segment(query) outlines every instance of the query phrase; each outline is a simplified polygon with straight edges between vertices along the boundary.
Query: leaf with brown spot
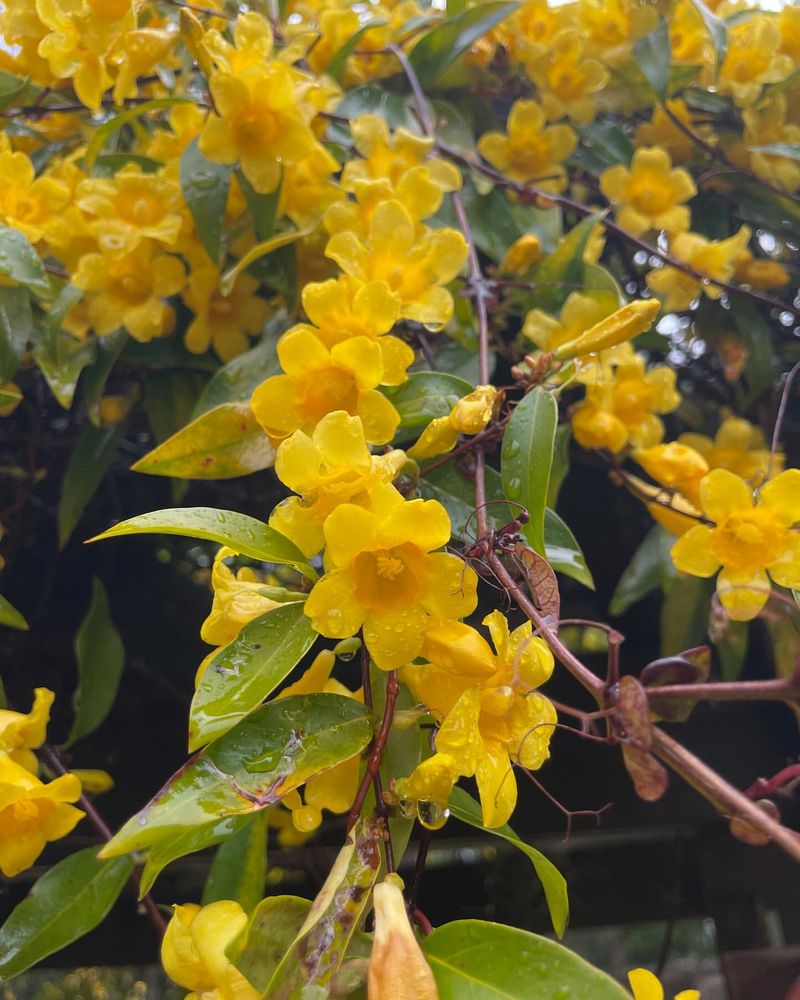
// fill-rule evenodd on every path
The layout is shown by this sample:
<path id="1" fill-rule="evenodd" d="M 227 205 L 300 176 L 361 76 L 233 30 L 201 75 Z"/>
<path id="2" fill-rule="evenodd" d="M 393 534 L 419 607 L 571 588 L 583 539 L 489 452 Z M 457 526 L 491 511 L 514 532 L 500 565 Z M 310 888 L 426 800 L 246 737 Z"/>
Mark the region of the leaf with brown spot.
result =
<path id="1" fill-rule="evenodd" d="M 652 745 L 652 727 L 647 692 L 641 683 L 634 677 L 627 675 L 621 678 L 616 688 L 616 702 L 613 719 L 620 735 L 641 750 L 649 750 Z"/>
<path id="2" fill-rule="evenodd" d="M 558 622 L 560 615 L 560 594 L 558 582 L 554 571 L 548 561 L 529 547 L 519 544 L 515 548 L 515 554 L 520 561 L 533 599 L 547 622 Z"/>
<path id="3" fill-rule="evenodd" d="M 622 744 L 623 761 L 639 797 L 646 801 L 651 802 L 659 800 L 667 789 L 669 780 L 668 773 L 661 763 L 649 752 L 643 751 L 630 744 Z"/>

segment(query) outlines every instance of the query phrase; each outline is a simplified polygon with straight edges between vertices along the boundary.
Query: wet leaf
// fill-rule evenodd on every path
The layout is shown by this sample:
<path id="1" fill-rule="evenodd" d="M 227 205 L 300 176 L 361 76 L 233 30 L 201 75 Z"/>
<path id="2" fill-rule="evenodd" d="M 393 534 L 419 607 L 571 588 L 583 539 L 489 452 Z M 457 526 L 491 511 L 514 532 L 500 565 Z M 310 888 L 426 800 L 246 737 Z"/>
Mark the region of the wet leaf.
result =
<path id="1" fill-rule="evenodd" d="M 248 913 L 252 912 L 262 899 L 265 889 L 267 854 L 267 835 L 266 814 L 260 813 L 248 818 L 243 827 L 221 843 L 217 850 L 205 881 L 201 902 L 203 906 L 221 900 L 235 900 Z"/>
<path id="2" fill-rule="evenodd" d="M 0 110 L 7 108 L 16 102 L 20 102 L 24 99 L 23 96 L 30 85 L 30 78 L 21 78 L 5 72 L 0 72 Z"/>
<path id="3" fill-rule="evenodd" d="M 396 388 L 382 390 L 400 415 L 400 431 L 412 431 L 417 435 L 434 418 L 447 416 L 455 404 L 475 388 L 463 379 L 442 372 L 418 371 L 410 374 L 406 382 Z M 406 441 L 411 435 L 399 435 Z"/>
<path id="4" fill-rule="evenodd" d="M 199 398 L 207 384 L 207 376 L 202 372 L 171 369 L 148 372 L 145 387 L 145 406 L 150 426 L 156 441 L 160 443 L 168 439 L 191 422 Z"/>
<path id="5" fill-rule="evenodd" d="M 244 829 L 251 817 L 247 816 L 232 816 L 221 819 L 215 819 L 153 845 L 145 856 L 145 863 L 141 875 L 139 899 L 149 892 L 159 875 L 172 861 L 215 845 L 235 836 Z"/>
<path id="6" fill-rule="evenodd" d="M 652 802 L 657 801 L 663 796 L 667 789 L 669 781 L 668 773 L 662 764 L 649 752 L 641 750 L 627 743 L 622 743 L 622 749 L 623 761 L 636 791 L 637 795 L 645 801 Z"/>
<path id="7" fill-rule="evenodd" d="M 595 586 L 592 574 L 586 563 L 583 552 L 569 527 L 556 512 L 547 507 L 545 511 L 544 526 L 545 556 L 553 569 L 571 578 L 593 590 Z"/>
<path id="8" fill-rule="evenodd" d="M 205 387 L 195 405 L 193 416 L 196 417 L 221 404 L 231 402 L 245 402 L 250 399 L 256 387 L 268 377 L 280 373 L 281 369 L 277 358 L 276 345 L 279 337 L 291 324 L 284 312 L 269 320 L 261 340 L 256 346 L 235 358 L 217 371 Z"/>
<path id="9" fill-rule="evenodd" d="M 660 102 L 664 102 L 668 96 L 670 67 L 672 58 L 668 24 L 664 18 L 660 18 L 657 28 L 649 34 L 639 39 L 634 43 L 633 54 L 637 65 L 647 79 Z"/>
<path id="10" fill-rule="evenodd" d="M 215 818 L 250 814 L 280 800 L 283 795 L 304 783 L 311 776 L 332 767 L 362 751 L 373 734 L 368 709 L 351 698 L 333 694 L 318 694 L 303 696 L 291 696 L 262 706 L 184 765 L 137 815 L 130 819 L 102 851 L 107 858 L 149 848 L 206 825 Z"/>
<path id="11" fill-rule="evenodd" d="M 666 591 L 661 611 L 661 645 L 663 655 L 670 655 L 700 644 L 706 638 L 709 609 L 713 590 L 713 581 L 680 574 L 671 580 Z"/>
<path id="12" fill-rule="evenodd" d="M 92 363 L 88 366 L 82 381 L 82 393 L 87 405 L 89 418 L 93 425 L 99 427 L 101 424 L 100 405 L 109 375 L 123 349 L 128 338 L 124 331 L 118 329 L 116 333 L 98 340 L 97 347 Z M 151 376 L 148 374 L 148 385 Z"/>
<path id="13" fill-rule="evenodd" d="M 714 611 L 712 609 L 712 623 L 709 630 L 719 660 L 721 676 L 724 681 L 734 681 L 739 679 L 745 663 L 748 651 L 750 630 L 748 622 L 735 622 L 729 619 L 722 610 L 719 616 L 719 620 L 715 621 Z"/>
<path id="14" fill-rule="evenodd" d="M 116 455 L 126 429 L 125 421 L 109 427 L 99 428 L 89 425 L 85 428 L 72 453 L 64 475 L 58 513 L 59 547 L 64 548 L 79 521 L 86 506 L 91 499 Z"/>
<path id="15" fill-rule="evenodd" d="M 576 288 L 582 287 L 585 267 L 583 257 L 587 243 L 596 226 L 601 222 L 602 214 L 597 214 L 584 219 L 564 236 L 554 251 L 542 260 L 533 273 L 532 282 L 535 287 L 535 304 L 550 312 L 558 312 L 571 292 Z"/>
<path id="16" fill-rule="evenodd" d="M 103 920 L 124 887 L 132 870 L 132 862 L 126 858 L 104 861 L 98 860 L 96 847 L 89 847 L 65 858 L 40 877 L 29 894 L 13 911 L 0 930 L 0 981 L 7 981 L 86 934 Z"/>
<path id="17" fill-rule="evenodd" d="M 560 616 L 560 593 L 557 579 L 555 573 L 547 560 L 526 546 L 517 544 L 515 548 L 515 554 L 522 566 L 534 602 L 544 618 L 545 622 L 557 623 Z"/>
<path id="18" fill-rule="evenodd" d="M 501 477 L 506 497 L 526 510 L 530 518 L 521 530 L 534 550 L 542 556 L 545 552 L 544 527 L 545 511 L 558 417 L 558 407 L 553 395 L 541 388 L 535 388 L 516 406 L 503 438 L 501 453 Z"/>
<path id="19" fill-rule="evenodd" d="M 64 331 L 56 331 L 52 340 L 44 339 L 37 343 L 33 352 L 34 358 L 58 403 L 66 410 L 71 407 L 81 373 L 94 362 L 97 350 L 97 341 L 92 337 L 88 337 L 82 341 L 77 340 Z"/>
<path id="20" fill-rule="evenodd" d="M 371 898 L 371 891 L 377 879 L 380 866 L 378 843 L 380 828 L 373 819 L 360 819 L 349 834 L 321 890 L 313 902 L 306 919 L 271 979 L 267 991 L 270 1000 L 291 1000 L 296 997 L 305 997 L 307 989 L 311 988 L 313 996 L 322 998 L 328 994 L 328 987 L 342 962 L 350 941 L 362 918 Z"/>
<path id="21" fill-rule="evenodd" d="M 726 55 L 728 46 L 728 33 L 726 23 L 719 17 L 701 0 L 690 0 L 700 15 L 709 34 L 715 51 L 717 70 L 721 67 Z"/>
<path id="22" fill-rule="evenodd" d="M 221 276 L 219 288 L 223 297 L 230 295 L 240 273 L 262 258 L 296 242 L 313 232 L 312 228 L 277 234 L 258 244 L 250 250 L 233 266 Z"/>
<path id="23" fill-rule="evenodd" d="M 201 415 L 135 463 L 131 468 L 137 472 L 183 479 L 230 479 L 272 467 L 276 453 L 268 437 L 257 421 L 248 403 L 225 403 Z"/>
<path id="24" fill-rule="evenodd" d="M 16 373 L 28 343 L 33 337 L 33 318 L 30 292 L 25 288 L 0 285 L 0 386 L 9 381 Z"/>
<path id="25" fill-rule="evenodd" d="M 563 997 L 572 1000 L 630 1000 L 628 992 L 603 972 L 593 967 L 573 952 L 551 940 L 520 929 L 478 920 L 460 920 L 436 928 L 423 942 L 423 950 L 436 979 L 441 1000 L 549 1000 Z"/>
<path id="26" fill-rule="evenodd" d="M 311 910 L 311 902 L 304 898 L 287 895 L 276 895 L 262 900 L 253 913 L 244 931 L 228 946 L 227 956 L 259 993 L 264 994 L 275 972 L 299 933 Z"/>
<path id="27" fill-rule="evenodd" d="M 220 259 L 220 248 L 226 207 L 233 166 L 216 163 L 208 159 L 199 148 L 197 137 L 186 147 L 180 161 L 180 180 L 183 196 L 192 216 L 197 233 L 211 261 L 217 266 Z"/>
<path id="28" fill-rule="evenodd" d="M 169 108 L 179 104 L 197 103 L 186 98 L 180 97 L 165 97 L 148 101 L 126 109 L 113 117 L 96 129 L 87 145 L 84 157 L 87 171 L 91 174 L 97 157 L 110 138 L 124 126 L 147 114 Z"/>
<path id="29" fill-rule="evenodd" d="M 673 538 L 660 525 L 656 525 L 650 531 L 637 549 L 619 581 L 616 587 L 609 606 L 609 613 L 615 617 L 621 616 L 631 607 L 661 585 L 664 556 L 673 543 Z"/>
<path id="30" fill-rule="evenodd" d="M 522 841 L 508 824 L 493 828 L 487 828 L 483 826 L 481 806 L 463 789 L 455 787 L 450 795 L 449 806 L 452 817 L 507 841 L 524 853 L 530 860 L 541 882 L 554 930 L 560 939 L 566 931 L 569 913 L 569 904 L 566 880 L 553 863 L 538 850 Z"/>
<path id="31" fill-rule="evenodd" d="M 40 298 L 49 299 L 53 293 L 52 286 L 39 256 L 26 236 L 18 230 L 0 223 L 0 277 L 8 279 L 12 284 L 21 286 Z M 4 285 L 2 290 L 9 291 L 8 287 Z"/>
<path id="32" fill-rule="evenodd" d="M 78 685 L 73 696 L 73 721 L 65 746 L 69 747 L 78 740 L 95 731 L 102 723 L 113 706 L 124 667 L 125 655 L 123 643 L 111 617 L 107 593 L 101 581 L 93 577 L 91 601 L 86 615 L 81 624 L 75 640 L 75 650 L 78 667 Z"/>
<path id="33" fill-rule="evenodd" d="M 0 626 L 3 626 L 23 631 L 28 631 L 29 627 L 27 622 L 23 615 L 4 597 L 0 594 Z"/>
<path id="34" fill-rule="evenodd" d="M 189 725 L 189 751 L 195 750 L 229 730 L 270 695 L 309 650 L 317 637 L 301 603 L 287 603 L 265 613 L 245 625 L 233 641 L 220 648 L 207 665 L 193 697 Z"/>
<path id="35" fill-rule="evenodd" d="M 377 18 L 364 24 L 339 48 L 327 68 L 327 74 L 334 79 L 337 83 L 341 83 L 348 59 L 352 52 L 359 47 L 359 43 L 366 32 L 388 23 L 384 19 Z"/>
<path id="36" fill-rule="evenodd" d="M 650 750 L 653 738 L 649 704 L 647 692 L 642 683 L 633 676 L 627 675 L 622 677 L 616 687 L 613 720 L 620 736 L 634 744 L 641 750 Z"/>

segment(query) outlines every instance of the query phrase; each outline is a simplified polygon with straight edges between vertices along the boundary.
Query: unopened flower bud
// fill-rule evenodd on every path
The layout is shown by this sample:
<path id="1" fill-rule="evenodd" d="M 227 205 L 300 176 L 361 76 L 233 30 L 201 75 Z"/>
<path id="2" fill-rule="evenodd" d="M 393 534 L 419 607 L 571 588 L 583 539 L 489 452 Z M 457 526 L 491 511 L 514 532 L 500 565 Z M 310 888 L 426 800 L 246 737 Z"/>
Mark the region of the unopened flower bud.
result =
<path id="1" fill-rule="evenodd" d="M 519 275 L 523 274 L 531 267 L 538 262 L 541 257 L 541 242 L 538 237 L 532 234 L 524 234 L 510 245 L 500 263 L 499 272 L 506 274 Z"/>
<path id="2" fill-rule="evenodd" d="M 73 769 L 71 773 L 77 777 L 81 784 L 82 791 L 86 794 L 94 795 L 101 794 L 110 790 L 114 787 L 114 781 L 110 774 L 104 770 L 92 769 Z"/>
<path id="3" fill-rule="evenodd" d="M 439 417 L 431 421 L 423 431 L 417 441 L 407 452 L 413 460 L 419 461 L 434 457 L 449 451 L 455 446 L 458 436 L 458 430 L 451 425 L 449 417 Z"/>
<path id="4" fill-rule="evenodd" d="M 431 970 L 422 952 L 408 918 L 399 877 L 390 875 L 374 889 L 375 926 L 374 941 L 368 969 L 368 1000 L 439 1000 L 439 993 Z"/>
<path id="5" fill-rule="evenodd" d="M 491 419 L 497 391 L 493 385 L 480 385 L 472 392 L 460 400 L 454 407 L 449 418 L 450 424 L 457 432 L 474 435 L 483 429 Z"/>
<path id="6" fill-rule="evenodd" d="M 649 329 L 660 309 L 660 303 L 655 300 L 635 300 L 594 325 L 580 335 L 555 349 L 554 354 L 561 361 L 599 352 L 624 343 Z"/>

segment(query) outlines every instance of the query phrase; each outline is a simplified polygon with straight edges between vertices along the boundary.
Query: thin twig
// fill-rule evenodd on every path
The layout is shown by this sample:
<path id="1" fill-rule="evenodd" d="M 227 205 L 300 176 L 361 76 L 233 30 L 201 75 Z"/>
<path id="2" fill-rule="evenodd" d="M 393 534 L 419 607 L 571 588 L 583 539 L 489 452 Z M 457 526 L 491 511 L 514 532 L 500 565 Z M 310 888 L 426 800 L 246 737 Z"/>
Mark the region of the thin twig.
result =
<path id="1" fill-rule="evenodd" d="M 696 700 L 725 701 L 783 701 L 788 702 L 800 699 L 800 682 L 796 679 L 771 679 L 759 681 L 743 681 L 695 684 L 680 684 L 646 688 L 648 698 L 652 701 L 677 698 Z"/>
<path id="2" fill-rule="evenodd" d="M 771 475 L 775 456 L 779 448 L 783 424 L 788 403 L 789 394 L 793 383 L 800 369 L 800 361 L 793 366 L 787 376 L 783 386 L 778 411 L 776 417 L 771 443 L 770 453 L 764 482 L 768 481 Z"/>

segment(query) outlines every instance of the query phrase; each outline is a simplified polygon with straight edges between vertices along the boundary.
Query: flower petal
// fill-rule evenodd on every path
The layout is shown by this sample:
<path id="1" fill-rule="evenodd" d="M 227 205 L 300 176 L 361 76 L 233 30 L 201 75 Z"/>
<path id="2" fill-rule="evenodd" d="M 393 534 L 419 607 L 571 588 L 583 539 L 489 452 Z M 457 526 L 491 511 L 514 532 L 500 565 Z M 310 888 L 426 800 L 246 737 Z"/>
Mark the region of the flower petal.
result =
<path id="1" fill-rule="evenodd" d="M 696 525 L 680 537 L 672 546 L 671 555 L 674 565 L 679 571 L 700 577 L 710 577 L 716 572 L 720 565 L 719 561 L 712 551 L 711 545 L 714 533 L 714 529 L 706 525 Z"/>
<path id="2" fill-rule="evenodd" d="M 424 606 L 434 617 L 443 619 L 462 618 L 472 613 L 477 605 L 477 576 L 474 570 L 457 556 L 443 552 L 430 554 L 428 562 L 429 568 L 428 587 L 423 599 Z"/>
<path id="3" fill-rule="evenodd" d="M 380 669 L 389 670 L 397 669 L 414 660 L 420 653 L 427 624 L 429 620 L 425 610 L 419 605 L 412 606 L 390 611 L 370 611 L 367 615 L 363 628 L 364 640 L 375 663 Z"/>
<path id="4" fill-rule="evenodd" d="M 765 605 L 771 590 L 767 575 L 764 571 L 748 572 L 738 572 L 731 570 L 723 570 L 719 575 L 717 583 L 717 593 L 722 604 L 731 619 L 735 621 L 748 621 L 753 619 Z"/>
<path id="5" fill-rule="evenodd" d="M 705 513 L 715 522 L 719 522 L 733 512 L 750 510 L 753 506 L 753 497 L 751 489 L 740 477 L 725 469 L 718 468 L 711 471 L 700 483 L 700 502 Z"/>
<path id="6" fill-rule="evenodd" d="M 351 573 L 347 570 L 335 569 L 325 574 L 314 586 L 304 606 L 305 612 L 312 622 L 313 627 L 323 635 L 332 638 L 346 638 L 355 634 L 364 622 L 364 609 L 353 600 L 354 585 Z"/>
<path id="7" fill-rule="evenodd" d="M 787 527 L 800 520 L 800 469 L 791 469 L 783 472 L 778 476 L 763 486 L 760 492 L 760 503 L 779 516 Z"/>

